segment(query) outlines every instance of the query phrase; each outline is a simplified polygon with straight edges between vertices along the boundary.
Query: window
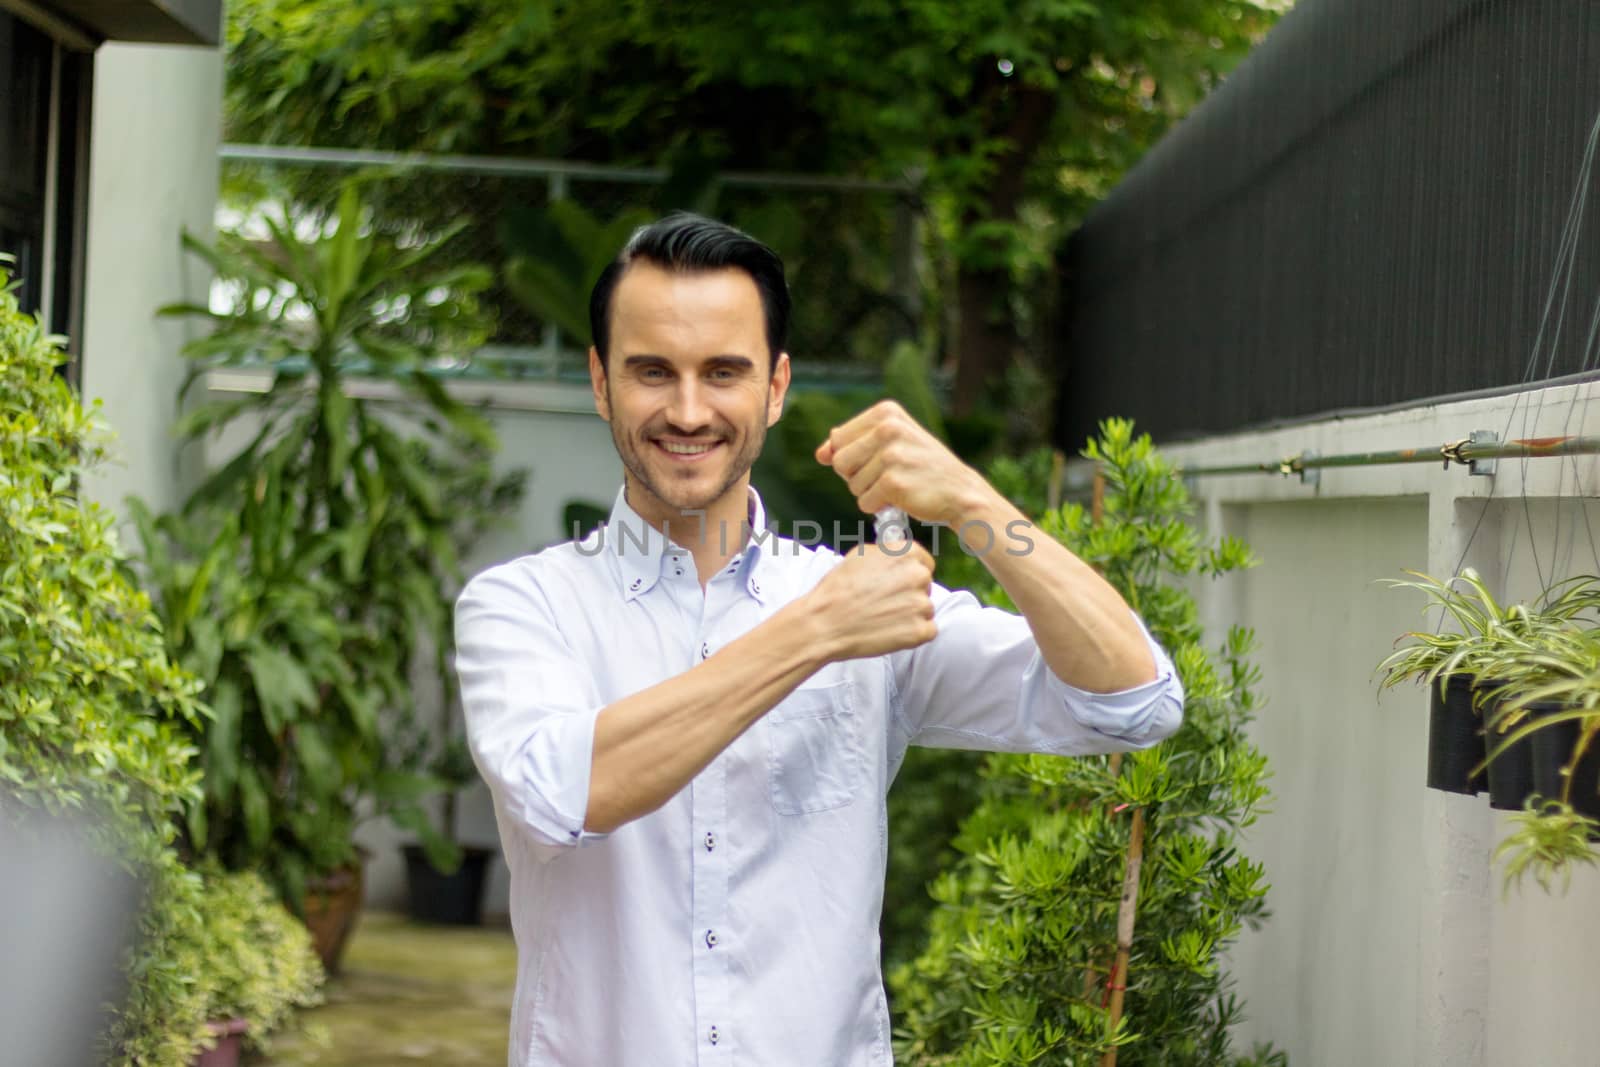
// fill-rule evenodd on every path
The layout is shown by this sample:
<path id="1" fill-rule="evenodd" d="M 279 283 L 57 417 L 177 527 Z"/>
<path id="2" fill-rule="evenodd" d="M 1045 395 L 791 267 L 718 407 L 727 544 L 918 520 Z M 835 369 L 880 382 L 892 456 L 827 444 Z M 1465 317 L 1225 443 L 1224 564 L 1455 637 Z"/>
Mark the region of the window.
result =
<path id="1" fill-rule="evenodd" d="M 69 351 L 75 356 L 81 316 L 82 256 L 91 54 L 68 48 L 63 42 L 13 15 L 0 11 L 0 140 L 0 250 L 16 258 L 11 270 L 19 283 L 22 307 L 39 312 L 51 331 L 69 336 Z M 75 358 L 66 371 L 75 378 Z"/>

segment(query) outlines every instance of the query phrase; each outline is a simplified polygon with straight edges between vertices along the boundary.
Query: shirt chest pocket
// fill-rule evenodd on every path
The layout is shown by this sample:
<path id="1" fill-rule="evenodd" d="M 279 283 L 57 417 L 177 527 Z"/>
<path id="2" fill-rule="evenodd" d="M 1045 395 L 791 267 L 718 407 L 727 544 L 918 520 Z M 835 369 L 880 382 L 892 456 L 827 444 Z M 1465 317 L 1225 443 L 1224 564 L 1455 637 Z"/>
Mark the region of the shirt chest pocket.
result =
<path id="1" fill-rule="evenodd" d="M 860 727 L 848 680 L 834 684 L 798 689 L 769 712 L 761 722 L 767 745 L 771 804 L 780 815 L 800 815 L 848 805 L 860 790 L 863 760 Z"/>

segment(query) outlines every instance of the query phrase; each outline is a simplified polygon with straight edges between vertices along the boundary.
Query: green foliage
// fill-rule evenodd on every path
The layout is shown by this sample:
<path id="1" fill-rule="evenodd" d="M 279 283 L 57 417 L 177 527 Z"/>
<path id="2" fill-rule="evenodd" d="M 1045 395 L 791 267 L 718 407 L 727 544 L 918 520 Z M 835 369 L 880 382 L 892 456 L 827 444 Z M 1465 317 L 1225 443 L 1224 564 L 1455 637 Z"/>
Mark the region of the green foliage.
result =
<path id="1" fill-rule="evenodd" d="M 285 1025 L 295 1009 L 317 1004 L 324 975 L 308 929 L 284 908 L 270 887 L 252 872 L 230 873 L 212 865 L 202 870 L 202 938 L 192 946 L 194 971 L 203 975 L 210 987 L 206 1010 L 207 1019 L 243 1019 L 248 1025 L 246 1041 L 257 1049 L 266 1047 L 271 1035 Z"/>
<path id="2" fill-rule="evenodd" d="M 198 714 L 196 681 L 169 659 L 148 600 L 126 572 L 111 513 L 78 495 L 82 475 L 105 456 L 97 413 L 84 410 L 55 368 L 62 360 L 59 339 L 47 336 L 34 319 L 21 313 L 7 275 L 0 269 L 0 679 L 0 789 L 27 805 L 58 812 L 91 812 L 104 820 L 105 844 L 115 847 L 126 833 L 141 859 L 150 860 L 170 839 L 168 816 L 197 794 L 197 778 L 184 726 Z"/>
<path id="3" fill-rule="evenodd" d="M 155 869 L 129 977 L 128 1000 L 110 1035 L 116 1063 L 146 1067 L 186 1067 L 209 1038 L 204 1024 L 240 1018 L 247 1022 L 246 1042 L 256 1048 L 269 1048 L 271 1036 L 285 1027 L 296 1009 L 317 1003 L 324 975 L 307 929 L 285 909 L 261 879 L 250 873 L 228 874 L 209 864 L 192 871 L 172 862 Z"/>
<path id="4" fill-rule="evenodd" d="M 1600 576 L 1578 575 L 1544 589 L 1533 603 L 1500 603 L 1476 571 L 1470 568 L 1445 581 L 1412 571 L 1410 578 L 1385 580 L 1391 587 L 1411 589 L 1424 594 L 1426 611 L 1441 610 L 1441 630 L 1404 633 L 1397 649 L 1380 664 L 1385 688 L 1413 678 L 1443 686 L 1453 674 L 1493 683 L 1480 691 L 1488 749 L 1486 763 L 1490 763 L 1543 729 L 1570 728 L 1574 746 L 1565 766 L 1560 797 L 1530 798 L 1526 809 L 1513 817 L 1510 831 L 1495 849 L 1495 861 L 1504 860 L 1504 886 L 1507 892 L 1531 875 L 1544 891 L 1569 885 L 1573 867 L 1600 864 L 1592 839 L 1600 835 L 1600 822 L 1573 809 L 1574 767 L 1591 754 L 1600 736 L 1600 630 L 1591 614 L 1600 609 Z"/>
<path id="5" fill-rule="evenodd" d="M 1098 524 L 1076 503 L 1042 514 L 1038 526 L 1099 569 L 1137 609 L 1174 660 L 1187 692 L 1184 724 L 1175 736 L 1152 749 L 1113 759 L 996 755 L 986 759 L 980 801 L 955 840 L 963 859 L 940 876 L 931 889 L 937 902 L 923 954 L 890 975 L 901 1017 L 898 1054 L 908 1063 L 982 1065 L 1092 1062 L 1113 1046 L 1122 1065 L 1282 1062 L 1270 1049 L 1244 1061 L 1231 1047 L 1229 1030 L 1242 1016 L 1220 956 L 1243 928 L 1266 918 L 1263 868 L 1242 854 L 1239 836 L 1267 802 L 1265 759 L 1244 734 L 1256 708 L 1257 670 L 1248 662 L 1253 635 L 1235 627 L 1213 653 L 1205 649 L 1195 603 L 1181 583 L 1195 576 L 1218 576 L 1251 564 L 1247 548 L 1233 539 L 1205 546 L 1186 520 L 1190 504 L 1180 479 L 1145 437 L 1135 438 L 1130 423 L 1110 419 L 1085 452 L 1107 476 L 1103 521 Z M 1134 809 L 1144 812 L 1144 851 L 1124 1018 L 1113 1027 L 1105 1004 Z M 1033 456 L 1016 470 L 1047 469 L 1048 460 Z M 980 591 L 990 603 L 1006 601 L 992 583 Z"/>
<path id="6" fill-rule="evenodd" d="M 129 995 L 111 1016 L 103 1045 L 108 1063 L 146 1067 L 186 1067 L 203 1037 L 205 1020 L 232 997 L 220 982 L 214 942 L 207 942 L 206 910 L 212 904 L 197 874 L 182 867 L 174 847 L 177 821 L 201 797 L 191 733 L 204 710 L 196 699 L 201 683 L 171 658 L 152 607 L 128 568 L 108 511 L 78 495 L 82 477 L 105 456 L 104 432 L 94 411 L 84 409 L 56 368 L 63 361 L 58 338 L 47 337 L 36 321 L 20 312 L 5 273 L 0 270 L 0 679 L 0 818 L 14 818 L 32 807 L 86 819 L 96 846 L 147 885 L 133 946 L 124 959 Z M 302 1001 L 316 974 L 303 972 L 279 987 L 262 977 L 239 1003 L 266 1024 L 279 1022 L 288 1003 Z M 253 938 L 274 918 L 253 899 L 236 904 L 235 921 L 254 924 Z M 294 964 L 296 943 L 291 935 L 275 947 L 258 940 L 249 949 Z M 270 997 L 289 998 L 265 1012 Z"/>
<path id="7" fill-rule="evenodd" d="M 215 365 L 258 364 L 272 373 L 268 390 L 200 404 L 183 417 L 179 433 L 190 441 L 242 422 L 249 442 L 194 491 L 180 516 L 144 524 L 146 551 L 173 641 L 207 682 L 216 717 L 206 726 L 207 803 L 190 830 L 230 866 L 264 863 L 288 898 L 296 902 L 306 880 L 351 860 L 353 815 L 363 798 L 417 834 L 442 866 L 454 862 L 454 843 L 433 829 L 420 804 L 439 782 L 420 773 L 427 760 L 428 737 L 416 722 L 411 669 L 420 648 L 431 648 L 446 710 L 454 706 L 448 595 L 459 584 L 461 552 L 519 498 L 526 473 L 493 474 L 494 433 L 486 416 L 455 401 L 431 372 L 439 363 L 463 357 L 486 333 L 475 299 L 489 278 L 481 266 L 436 263 L 454 231 L 395 234 L 374 229 L 352 182 L 331 217 L 265 219 L 266 242 L 225 232 L 212 247 L 187 239 L 234 298 L 225 312 L 184 305 L 163 309 L 170 314 L 204 316 L 214 329 L 184 349 L 193 364 L 184 391 Z M 349 380 L 357 375 L 386 382 L 399 399 L 384 406 L 353 394 Z"/>
<path id="8" fill-rule="evenodd" d="M 566 537 L 577 541 L 585 537 L 608 519 L 610 513 L 609 508 L 594 502 L 577 499 L 572 499 L 567 501 L 563 508 L 561 533 Z"/>
<path id="9" fill-rule="evenodd" d="M 1003 332 L 1044 341 L 1043 307 L 1058 243 L 1142 152 L 1220 80 L 1288 5 L 1278 0 L 902 0 L 842 5 L 825 0 L 741 6 L 702 0 L 618 0 L 599 18 L 586 4 L 474 4 L 437 0 L 399 5 L 374 0 L 334 5 L 321 0 L 245 0 L 229 5 L 227 123 L 230 140 L 516 155 L 655 166 L 685 151 L 729 168 L 915 179 L 928 220 L 926 306 L 1003 324 Z M 884 241 L 897 205 L 884 198 L 863 212 L 811 211 L 776 195 L 752 212 L 748 202 L 720 205 L 797 262 L 822 258 L 791 255 L 795 226 L 837 249 Z M 884 293 L 889 280 L 848 271 L 849 291 Z M 852 346 L 824 333 L 811 343 L 824 356 Z"/>
<path id="10" fill-rule="evenodd" d="M 655 213 L 642 209 L 629 210 L 603 222 L 574 201 L 561 199 L 546 206 L 521 208 L 506 224 L 505 243 L 518 250 L 505 265 L 507 288 L 543 320 L 557 325 L 569 340 L 584 348 L 592 341 L 588 314 L 590 289 L 635 229 L 653 220 Z"/>
<path id="11" fill-rule="evenodd" d="M 382 780 L 385 770 L 380 711 L 394 685 L 400 650 L 339 611 L 340 586 L 325 573 L 324 563 L 337 549 L 330 537 L 313 548 L 303 534 L 270 542 L 258 532 L 283 511 L 281 479 L 268 491 L 246 497 L 236 513 L 205 512 L 187 520 L 178 514 L 153 518 L 139 501 L 130 501 L 144 545 L 145 566 L 175 653 L 203 682 L 212 713 L 194 730 L 203 765 L 204 803 L 191 808 L 186 822 L 192 846 L 234 868 L 266 871 L 285 898 L 298 906 L 309 879 L 355 861 L 356 803 Z"/>
<path id="12" fill-rule="evenodd" d="M 915 747 L 908 751 L 886 800 L 890 833 L 880 937 L 883 968 L 886 976 L 916 958 L 924 948 L 930 917 L 935 905 L 928 889 L 941 872 L 955 865 L 961 854 L 954 847 L 960 827 L 979 803 L 979 793 L 970 787 L 988 757 L 972 751 Z M 986 480 L 1027 514 L 1043 513 L 1055 454 L 1047 449 L 1037 449 L 1018 457 L 1000 455 L 984 468 Z M 948 588 L 966 588 L 990 603 L 1005 597 L 976 556 L 967 555 L 946 538 L 936 560 L 936 578 Z"/>
<path id="13" fill-rule="evenodd" d="M 1441 622 L 1452 622 L 1454 630 L 1408 632 L 1396 643 L 1400 646 L 1380 664 L 1385 689 L 1414 678 L 1429 683 L 1440 682 L 1455 674 L 1503 680 L 1514 675 L 1525 678 L 1538 647 L 1563 640 L 1576 616 L 1600 607 L 1600 590 L 1594 577 L 1579 577 L 1560 583 L 1543 593 L 1535 604 L 1500 604 L 1474 569 L 1468 568 L 1447 581 L 1409 570 L 1410 579 L 1387 579 L 1389 587 L 1412 589 L 1425 595 L 1424 611 L 1440 610 Z"/>
<path id="14" fill-rule="evenodd" d="M 944 438 L 944 419 L 933 386 L 931 360 L 926 350 L 909 341 L 893 346 L 886 363 L 882 391 L 865 388 L 834 392 L 791 387 L 782 417 L 769 431 L 765 446 L 753 469 L 752 481 L 761 492 L 770 520 L 791 523 L 805 521 L 818 523 L 822 540 L 833 546 L 837 540 L 846 547 L 871 533 L 871 518 L 862 513 L 848 487 L 831 468 L 818 463 L 814 454 L 832 429 L 850 420 L 881 399 L 893 399 L 937 436 Z"/>
<path id="15" fill-rule="evenodd" d="M 1593 849 L 1592 842 L 1600 833 L 1600 821 L 1577 813 L 1570 804 L 1555 800 L 1531 802 L 1527 810 L 1511 815 L 1511 832 L 1495 847 L 1494 862 L 1504 861 L 1503 888 L 1505 892 L 1520 887 L 1524 878 L 1530 875 L 1547 894 L 1555 888 L 1558 877 L 1563 894 L 1570 885 L 1572 870 L 1582 866 L 1600 866 L 1600 854 Z"/>

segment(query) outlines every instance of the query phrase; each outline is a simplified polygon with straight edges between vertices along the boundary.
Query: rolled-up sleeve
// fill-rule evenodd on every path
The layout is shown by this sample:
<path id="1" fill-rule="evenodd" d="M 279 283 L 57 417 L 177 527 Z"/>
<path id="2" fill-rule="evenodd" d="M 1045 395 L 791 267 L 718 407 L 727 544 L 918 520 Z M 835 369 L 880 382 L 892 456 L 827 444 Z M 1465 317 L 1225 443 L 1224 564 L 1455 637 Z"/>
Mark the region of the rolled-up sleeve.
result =
<path id="1" fill-rule="evenodd" d="M 498 808 L 522 830 L 544 859 L 608 836 L 585 831 L 595 722 L 602 707 L 591 681 L 557 627 L 554 614 L 534 578 L 519 564 L 506 564 L 474 577 L 459 597 L 455 609 L 456 661 L 469 746 L 478 769 L 490 787 Z"/>
<path id="2" fill-rule="evenodd" d="M 1151 746 L 1176 731 L 1182 720 L 1184 691 L 1170 658 L 1135 615 L 1155 662 L 1158 677 L 1145 685 L 1105 695 L 1086 691 L 1063 682 L 1045 663 L 1027 621 L 1019 615 L 982 605 L 966 591 L 933 587 L 938 637 L 893 661 L 891 703 L 903 736 L 911 745 L 1073 755 L 1131 750 Z"/>

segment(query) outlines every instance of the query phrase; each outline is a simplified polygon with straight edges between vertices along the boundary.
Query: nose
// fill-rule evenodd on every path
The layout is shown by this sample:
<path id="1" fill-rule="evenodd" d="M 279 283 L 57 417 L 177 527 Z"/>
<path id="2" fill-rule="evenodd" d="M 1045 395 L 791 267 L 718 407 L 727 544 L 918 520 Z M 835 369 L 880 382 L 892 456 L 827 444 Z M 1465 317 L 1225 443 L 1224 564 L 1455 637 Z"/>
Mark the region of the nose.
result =
<path id="1" fill-rule="evenodd" d="M 666 413 L 666 417 L 676 431 L 685 435 L 691 435 L 710 426 L 712 414 L 701 385 L 692 375 L 685 375 L 679 379 Z"/>

